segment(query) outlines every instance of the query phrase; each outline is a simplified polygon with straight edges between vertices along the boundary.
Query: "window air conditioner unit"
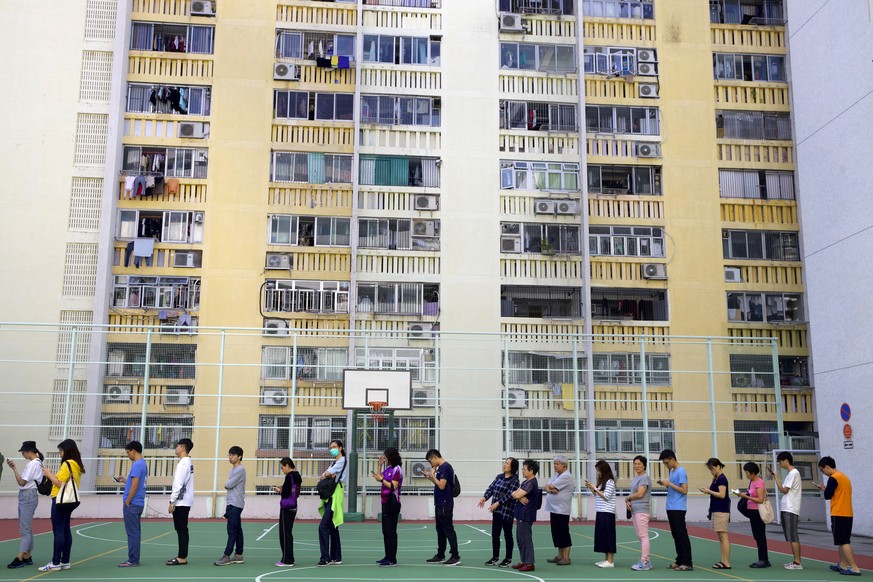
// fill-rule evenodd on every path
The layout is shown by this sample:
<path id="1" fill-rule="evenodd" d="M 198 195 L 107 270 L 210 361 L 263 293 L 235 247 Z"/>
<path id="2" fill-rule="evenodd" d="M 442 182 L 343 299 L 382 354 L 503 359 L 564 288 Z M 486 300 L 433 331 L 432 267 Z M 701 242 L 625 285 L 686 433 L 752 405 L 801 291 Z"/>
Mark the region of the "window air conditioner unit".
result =
<path id="1" fill-rule="evenodd" d="M 430 220 L 413 219 L 412 224 L 412 236 L 424 236 L 431 237 L 435 236 L 435 225 L 434 221 Z"/>
<path id="2" fill-rule="evenodd" d="M 264 336 L 289 336 L 289 326 L 287 320 L 277 319 L 264 319 Z"/>
<path id="3" fill-rule="evenodd" d="M 655 83 L 640 83 L 638 86 L 638 97 L 643 98 L 658 98 L 658 85 Z"/>
<path id="4" fill-rule="evenodd" d="M 653 263 L 642 264 L 642 274 L 645 279 L 660 279 L 662 280 L 667 278 L 666 269 L 666 265 Z"/>
<path id="5" fill-rule="evenodd" d="M 108 354 L 108 376 L 123 376 L 125 360 L 124 352 L 119 350 L 114 350 Z"/>
<path id="6" fill-rule="evenodd" d="M 514 253 L 521 253 L 521 239 L 516 236 L 501 236 L 501 252 Z"/>
<path id="7" fill-rule="evenodd" d="M 412 405 L 415 407 L 435 407 L 435 389 L 422 388 L 414 390 L 412 394 Z"/>
<path id="8" fill-rule="evenodd" d="M 656 143 L 639 142 L 636 145 L 637 156 L 643 158 L 656 158 L 661 157 L 660 144 Z"/>
<path id="9" fill-rule="evenodd" d="M 522 15 L 509 13 L 499 13 L 499 20 L 500 23 L 499 28 L 500 32 L 524 32 L 524 29 L 521 16 Z"/>
<path id="10" fill-rule="evenodd" d="M 266 258 L 265 268 L 271 270 L 291 270 L 292 258 L 290 254 L 282 253 L 267 253 Z"/>
<path id="11" fill-rule="evenodd" d="M 192 0 L 190 12 L 191 15 L 208 16 L 215 16 L 215 8 L 212 2 L 208 0 Z"/>
<path id="12" fill-rule="evenodd" d="M 274 80 L 296 81 L 300 81 L 300 74 L 299 69 L 296 65 L 279 62 L 274 63 Z"/>
<path id="13" fill-rule="evenodd" d="M 104 400 L 107 403 L 131 403 L 132 386 L 128 385 L 113 385 L 106 388 Z"/>
<path id="14" fill-rule="evenodd" d="M 193 215 L 193 222 L 196 224 L 203 224 L 205 215 L 204 216 L 204 212 L 195 212 Z"/>
<path id="15" fill-rule="evenodd" d="M 173 266 L 176 268 L 193 268 L 195 265 L 195 252 L 184 252 L 176 251 L 174 255 L 173 262 Z"/>
<path id="16" fill-rule="evenodd" d="M 637 75 L 642 76 L 657 76 L 657 67 L 655 63 L 638 63 L 637 68 Z"/>
<path id="17" fill-rule="evenodd" d="M 164 397 L 164 405 L 179 406 L 189 406 L 191 403 L 191 388 L 167 388 Z"/>
<path id="18" fill-rule="evenodd" d="M 556 202 L 551 200 L 535 200 L 535 214 L 554 214 L 556 207 Z"/>
<path id="19" fill-rule="evenodd" d="M 433 324 L 424 322 L 416 322 L 414 323 L 409 323 L 407 328 L 408 332 L 408 339 L 425 339 L 432 330 Z"/>
<path id="20" fill-rule="evenodd" d="M 286 406 L 288 398 L 287 393 L 284 389 L 263 388 L 260 405 L 265 406 Z"/>
<path id="21" fill-rule="evenodd" d="M 507 396 L 506 390 L 501 393 L 501 398 L 502 406 L 512 409 L 522 409 L 527 408 L 527 394 L 525 390 L 517 389 L 510 389 Z"/>
<path id="22" fill-rule="evenodd" d="M 732 267 L 724 267 L 724 278 L 725 282 L 730 282 L 735 283 L 742 282 L 741 272 L 740 268 Z"/>
<path id="23" fill-rule="evenodd" d="M 646 48 L 647 49 L 637 49 L 637 61 L 641 63 L 652 63 L 657 62 L 657 54 L 655 50 Z"/>
<path id="24" fill-rule="evenodd" d="M 414 206 L 415 210 L 438 210 L 439 206 L 439 197 L 432 195 L 420 195 L 415 197 Z"/>
<path id="25" fill-rule="evenodd" d="M 182 138 L 201 139 L 205 138 L 204 126 L 204 122 L 180 122 L 178 125 L 178 137 Z"/>
<path id="26" fill-rule="evenodd" d="M 579 213 L 578 203 L 576 201 L 568 200 L 566 201 L 556 201 L 556 214 L 575 215 Z"/>

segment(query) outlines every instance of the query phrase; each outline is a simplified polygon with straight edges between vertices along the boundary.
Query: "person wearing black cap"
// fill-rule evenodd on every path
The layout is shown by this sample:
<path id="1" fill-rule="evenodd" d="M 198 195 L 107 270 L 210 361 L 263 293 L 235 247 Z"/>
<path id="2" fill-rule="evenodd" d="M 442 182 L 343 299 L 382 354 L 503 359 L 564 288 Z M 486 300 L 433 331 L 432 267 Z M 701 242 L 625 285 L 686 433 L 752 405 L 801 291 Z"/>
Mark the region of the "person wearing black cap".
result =
<path id="1" fill-rule="evenodd" d="M 13 471 L 15 479 L 19 486 L 18 507 L 20 542 L 20 552 L 7 567 L 11 569 L 32 565 L 32 552 L 34 544 L 34 538 L 32 530 L 32 522 L 35 511 L 38 505 L 37 485 L 42 478 L 42 462 L 44 458 L 37 448 L 35 441 L 24 441 L 19 451 L 28 462 L 20 475 L 12 458 L 7 460 L 7 464 Z"/>

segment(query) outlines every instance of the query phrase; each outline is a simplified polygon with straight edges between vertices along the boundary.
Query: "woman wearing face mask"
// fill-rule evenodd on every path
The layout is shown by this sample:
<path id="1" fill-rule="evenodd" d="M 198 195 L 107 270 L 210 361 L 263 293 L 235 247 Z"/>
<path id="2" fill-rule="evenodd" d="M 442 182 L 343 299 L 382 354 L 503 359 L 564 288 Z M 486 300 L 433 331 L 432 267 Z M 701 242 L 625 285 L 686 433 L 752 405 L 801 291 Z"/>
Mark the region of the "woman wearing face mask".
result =
<path id="1" fill-rule="evenodd" d="M 338 527 L 344 523 L 343 514 L 344 485 L 347 481 L 348 473 L 346 465 L 347 460 L 342 441 L 334 440 L 329 444 L 329 452 L 334 461 L 321 476 L 321 480 L 332 476 L 338 483 L 331 500 L 322 500 L 318 511 L 322 517 L 319 528 L 320 559 L 316 566 L 338 565 L 342 563 L 342 556 L 340 538 Z"/>

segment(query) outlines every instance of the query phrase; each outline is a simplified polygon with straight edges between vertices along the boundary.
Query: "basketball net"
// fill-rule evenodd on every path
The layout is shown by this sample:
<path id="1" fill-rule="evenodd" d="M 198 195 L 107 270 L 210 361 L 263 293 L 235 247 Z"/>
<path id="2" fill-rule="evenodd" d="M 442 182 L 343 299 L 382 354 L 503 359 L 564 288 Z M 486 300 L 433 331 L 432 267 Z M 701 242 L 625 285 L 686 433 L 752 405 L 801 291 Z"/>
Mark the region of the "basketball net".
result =
<path id="1" fill-rule="evenodd" d="M 368 403 L 370 407 L 371 411 L 371 416 L 374 422 L 378 425 L 378 423 L 383 422 L 385 418 L 384 414 L 380 412 L 383 407 L 387 405 L 387 402 L 381 401 L 372 401 Z"/>

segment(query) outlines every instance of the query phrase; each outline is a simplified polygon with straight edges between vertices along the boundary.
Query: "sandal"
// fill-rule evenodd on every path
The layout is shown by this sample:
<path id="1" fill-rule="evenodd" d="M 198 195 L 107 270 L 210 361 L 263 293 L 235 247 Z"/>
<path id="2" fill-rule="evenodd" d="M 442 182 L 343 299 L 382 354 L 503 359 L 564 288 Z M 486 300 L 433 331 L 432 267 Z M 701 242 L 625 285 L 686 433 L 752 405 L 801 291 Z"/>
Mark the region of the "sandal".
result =
<path id="1" fill-rule="evenodd" d="M 728 570 L 732 569 L 732 567 L 727 565 L 720 561 L 712 565 L 713 570 L 714 569 L 721 570 Z"/>
<path id="2" fill-rule="evenodd" d="M 674 563 L 671 563 L 666 566 L 670 569 L 675 570 L 678 568 L 678 564 Z"/>
<path id="3" fill-rule="evenodd" d="M 684 565 L 679 565 L 674 569 L 677 571 L 692 571 L 693 567 L 692 566 Z"/>
<path id="4" fill-rule="evenodd" d="M 188 565 L 188 561 L 184 561 L 184 562 L 180 561 L 176 558 L 173 558 L 173 559 L 166 561 L 166 565 L 171 566 L 177 566 Z"/>

